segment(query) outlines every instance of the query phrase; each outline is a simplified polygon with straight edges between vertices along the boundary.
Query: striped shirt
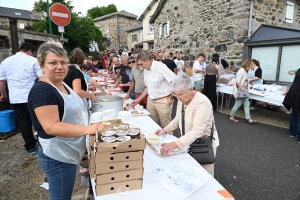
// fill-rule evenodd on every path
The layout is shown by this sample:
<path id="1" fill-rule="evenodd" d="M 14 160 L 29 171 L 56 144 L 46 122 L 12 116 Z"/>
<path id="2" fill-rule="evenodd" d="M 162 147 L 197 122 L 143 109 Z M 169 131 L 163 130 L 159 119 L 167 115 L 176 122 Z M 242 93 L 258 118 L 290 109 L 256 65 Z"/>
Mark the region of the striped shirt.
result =
<path id="1" fill-rule="evenodd" d="M 160 62 L 156 61 L 153 61 L 150 70 L 145 70 L 144 79 L 145 77 L 145 85 L 147 86 L 148 90 L 148 94 L 150 99 L 158 99 L 167 96 L 171 93 L 170 86 L 171 81 L 175 78 L 176 75 L 164 64 Z"/>

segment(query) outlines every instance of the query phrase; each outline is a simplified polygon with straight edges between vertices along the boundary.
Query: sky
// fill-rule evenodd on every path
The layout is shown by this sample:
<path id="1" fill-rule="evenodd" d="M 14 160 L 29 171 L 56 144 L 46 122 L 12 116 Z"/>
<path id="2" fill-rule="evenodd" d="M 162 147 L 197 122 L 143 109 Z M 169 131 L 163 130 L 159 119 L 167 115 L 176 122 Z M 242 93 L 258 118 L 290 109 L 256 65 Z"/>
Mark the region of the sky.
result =
<path id="1" fill-rule="evenodd" d="M 76 12 L 80 12 L 84 15 L 86 15 L 88 9 L 98 6 L 99 7 L 103 6 L 107 6 L 109 4 L 115 4 L 117 8 L 118 11 L 124 10 L 128 12 L 132 13 L 138 16 L 142 13 L 150 2 L 150 0 L 72 0 L 72 4 L 74 7 L 74 11 Z M 18 8 L 16 9 L 32 10 L 35 0 L 0 0 L 0 7 Z M 51 0 L 48 1 L 51 2 Z"/>

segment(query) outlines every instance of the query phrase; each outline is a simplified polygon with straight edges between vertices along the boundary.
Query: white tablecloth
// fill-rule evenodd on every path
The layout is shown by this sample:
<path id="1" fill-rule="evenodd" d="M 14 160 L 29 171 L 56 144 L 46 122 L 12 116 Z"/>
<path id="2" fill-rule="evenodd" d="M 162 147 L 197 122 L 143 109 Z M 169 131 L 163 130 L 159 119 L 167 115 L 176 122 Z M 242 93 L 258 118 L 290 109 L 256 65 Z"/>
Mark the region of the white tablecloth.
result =
<path id="1" fill-rule="evenodd" d="M 166 157 L 159 157 L 152 149 L 147 146 L 145 150 L 144 157 L 144 172 L 143 187 L 141 190 L 137 190 L 131 191 L 127 199 L 132 200 L 136 199 L 139 200 L 153 200 L 157 199 L 158 200 L 163 199 L 167 200 L 172 199 L 172 200 L 179 199 L 178 197 L 160 185 L 156 177 L 157 174 L 152 171 L 155 167 L 160 166 L 166 168 L 174 164 L 184 161 L 199 167 L 201 167 L 190 155 L 186 153 L 178 155 Z M 198 199 L 213 200 L 220 200 L 225 199 L 217 192 L 220 190 L 224 190 L 224 187 L 215 179 L 213 177 L 201 188 L 194 193 L 189 199 L 200 200 Z M 142 116 L 140 117 L 136 117 L 132 119 L 134 123 L 140 127 L 142 131 L 147 137 L 149 134 L 153 134 L 156 130 L 160 128 L 150 117 L 146 116 Z M 112 195 L 107 195 L 95 197 L 96 200 L 109 200 L 118 199 L 117 194 L 110 194 Z M 92 184 L 94 189 L 95 184 L 94 179 L 92 179 Z"/>
<path id="2" fill-rule="evenodd" d="M 284 97 L 283 95 L 279 95 L 275 93 L 266 91 L 265 93 L 268 95 L 264 96 L 261 96 L 253 94 L 250 93 L 250 98 L 253 99 L 268 103 L 277 105 L 278 106 L 283 106 L 282 103 L 284 99 Z M 217 90 L 215 91 L 228 94 L 232 94 L 233 90 L 233 88 L 234 87 L 226 85 L 228 86 L 217 87 Z"/>

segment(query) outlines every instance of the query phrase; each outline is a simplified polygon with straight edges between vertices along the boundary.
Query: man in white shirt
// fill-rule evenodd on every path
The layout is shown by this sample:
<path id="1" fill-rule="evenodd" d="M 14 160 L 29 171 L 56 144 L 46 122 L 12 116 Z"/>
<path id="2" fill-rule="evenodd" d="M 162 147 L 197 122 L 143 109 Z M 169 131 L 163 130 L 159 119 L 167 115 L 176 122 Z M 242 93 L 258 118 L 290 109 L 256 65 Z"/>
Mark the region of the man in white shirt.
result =
<path id="1" fill-rule="evenodd" d="M 197 79 L 194 83 L 195 90 L 200 91 L 203 87 L 203 77 L 205 76 L 206 70 L 206 63 L 204 62 L 205 58 L 205 55 L 203 53 L 199 53 L 198 56 L 197 60 L 194 62 L 193 67 L 193 76 L 196 80 Z"/>
<path id="2" fill-rule="evenodd" d="M 137 99 L 132 102 L 132 104 L 137 105 L 148 93 L 147 105 L 147 109 L 150 113 L 150 117 L 158 124 L 163 128 L 171 122 L 171 116 L 173 99 L 171 94 L 170 85 L 171 81 L 173 80 L 176 75 L 164 64 L 160 62 L 152 60 L 150 55 L 143 52 L 138 55 L 137 61 L 138 59 L 138 66 L 143 66 L 145 75 L 144 73 L 145 85 L 146 87 L 142 93 Z"/>
<path id="3" fill-rule="evenodd" d="M 3 101 L 7 96 L 5 89 L 5 83 L 6 81 L 8 86 L 9 92 L 9 99 L 11 106 L 15 113 L 16 119 L 20 129 L 22 135 L 25 142 L 24 146 L 28 152 L 32 155 L 36 153 L 36 149 L 35 148 L 37 140 L 33 137 L 31 117 L 29 113 L 27 104 L 28 100 L 28 95 L 31 89 L 34 84 L 35 80 L 39 78 L 41 74 L 40 66 L 36 58 L 33 57 L 35 51 L 35 47 L 31 43 L 25 42 L 20 47 L 20 51 L 14 55 L 7 58 L 1 63 L 0 68 L 0 101 Z"/>
<path id="4" fill-rule="evenodd" d="M 177 54 L 177 59 L 174 60 L 174 62 L 175 62 L 177 66 L 177 70 L 176 74 L 180 71 L 184 71 L 185 67 L 184 62 L 182 59 L 182 54 L 180 53 Z"/>

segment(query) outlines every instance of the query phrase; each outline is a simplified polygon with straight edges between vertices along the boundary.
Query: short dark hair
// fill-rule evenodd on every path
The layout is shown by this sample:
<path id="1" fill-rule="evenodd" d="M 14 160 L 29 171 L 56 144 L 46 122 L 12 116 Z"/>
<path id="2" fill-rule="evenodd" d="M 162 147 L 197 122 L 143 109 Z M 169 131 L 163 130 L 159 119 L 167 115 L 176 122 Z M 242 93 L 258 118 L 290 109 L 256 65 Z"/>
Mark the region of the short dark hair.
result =
<path id="1" fill-rule="evenodd" d="M 75 48 L 70 54 L 69 59 L 70 64 L 76 64 L 80 65 L 84 62 L 85 56 L 83 51 L 79 48 Z"/>
<path id="2" fill-rule="evenodd" d="M 20 50 L 24 52 L 28 52 L 30 49 L 33 54 L 36 50 L 35 46 L 31 43 L 29 42 L 25 42 L 21 44 L 20 49 Z"/>
<path id="3" fill-rule="evenodd" d="M 94 57 L 92 58 L 92 62 L 97 61 L 98 61 L 98 58 Z"/>
<path id="4" fill-rule="evenodd" d="M 82 64 L 79 66 L 81 70 L 87 70 L 88 68 L 88 66 L 84 64 Z"/>
<path id="5" fill-rule="evenodd" d="M 205 58 L 206 58 L 205 54 L 203 53 L 199 53 L 197 58 L 199 58 L 201 56 Z"/>
<path id="6" fill-rule="evenodd" d="M 143 61 L 148 60 L 152 60 L 151 55 L 145 52 L 142 52 L 138 55 L 137 60 L 142 60 Z"/>
<path id="7" fill-rule="evenodd" d="M 219 57 L 212 57 L 212 62 L 218 63 L 219 61 Z"/>

